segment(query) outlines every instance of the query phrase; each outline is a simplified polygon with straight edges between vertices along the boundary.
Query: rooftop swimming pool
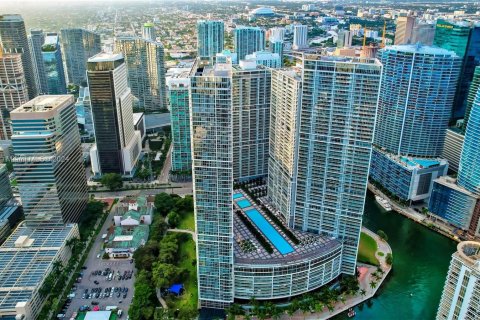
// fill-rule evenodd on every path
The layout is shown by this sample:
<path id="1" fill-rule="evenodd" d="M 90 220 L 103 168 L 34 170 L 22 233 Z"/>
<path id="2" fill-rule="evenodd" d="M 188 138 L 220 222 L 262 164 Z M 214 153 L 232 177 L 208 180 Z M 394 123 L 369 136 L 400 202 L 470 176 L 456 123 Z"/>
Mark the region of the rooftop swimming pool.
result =
<path id="1" fill-rule="evenodd" d="M 250 202 L 246 199 L 242 199 L 242 200 L 237 201 L 237 205 L 242 209 L 252 206 Z"/>
<path id="2" fill-rule="evenodd" d="M 238 199 L 243 197 L 245 196 L 241 193 L 235 193 L 233 196 L 234 201 L 236 199 Z"/>
<path id="3" fill-rule="evenodd" d="M 244 212 L 253 222 L 282 255 L 285 255 L 294 251 L 293 247 L 283 238 L 280 234 L 263 216 L 257 209 L 251 209 Z"/>

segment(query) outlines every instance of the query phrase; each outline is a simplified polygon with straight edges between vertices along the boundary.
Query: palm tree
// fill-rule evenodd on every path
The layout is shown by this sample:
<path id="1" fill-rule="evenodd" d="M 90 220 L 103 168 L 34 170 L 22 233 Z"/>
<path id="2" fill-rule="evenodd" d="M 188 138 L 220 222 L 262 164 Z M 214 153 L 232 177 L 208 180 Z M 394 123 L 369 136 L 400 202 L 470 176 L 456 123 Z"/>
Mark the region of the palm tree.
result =
<path id="1" fill-rule="evenodd" d="M 342 293 L 339 297 L 339 299 L 344 305 L 346 303 L 346 299 L 344 295 Z"/>
<path id="2" fill-rule="evenodd" d="M 366 290 L 362 289 L 360 291 L 361 296 L 365 296 L 366 294 Z"/>
<path id="3" fill-rule="evenodd" d="M 376 286 L 376 282 L 372 281 L 370 282 L 370 286 L 373 290 Z"/>

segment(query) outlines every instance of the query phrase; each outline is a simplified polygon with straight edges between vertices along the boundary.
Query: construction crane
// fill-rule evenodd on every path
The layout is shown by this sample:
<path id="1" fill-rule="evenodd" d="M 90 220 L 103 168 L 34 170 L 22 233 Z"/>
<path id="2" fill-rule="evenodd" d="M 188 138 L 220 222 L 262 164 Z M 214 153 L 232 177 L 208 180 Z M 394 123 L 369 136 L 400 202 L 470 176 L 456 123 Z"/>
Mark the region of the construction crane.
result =
<path id="1" fill-rule="evenodd" d="M 383 48 L 386 46 L 386 20 L 384 20 L 384 25 L 383 29 L 382 42 L 380 47 Z"/>

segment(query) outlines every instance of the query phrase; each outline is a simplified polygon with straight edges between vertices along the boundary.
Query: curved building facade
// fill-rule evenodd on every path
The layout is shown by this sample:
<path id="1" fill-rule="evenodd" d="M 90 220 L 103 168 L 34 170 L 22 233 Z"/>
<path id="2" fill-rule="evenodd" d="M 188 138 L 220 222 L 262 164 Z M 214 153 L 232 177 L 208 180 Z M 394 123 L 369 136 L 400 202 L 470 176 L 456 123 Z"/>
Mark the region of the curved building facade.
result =
<path id="1" fill-rule="evenodd" d="M 437 157 L 441 155 L 446 130 L 450 119 L 461 62 L 461 60 L 454 52 L 435 47 L 416 45 L 395 45 L 379 50 L 378 57 L 383 66 L 374 144 L 389 152 L 403 155 Z"/>

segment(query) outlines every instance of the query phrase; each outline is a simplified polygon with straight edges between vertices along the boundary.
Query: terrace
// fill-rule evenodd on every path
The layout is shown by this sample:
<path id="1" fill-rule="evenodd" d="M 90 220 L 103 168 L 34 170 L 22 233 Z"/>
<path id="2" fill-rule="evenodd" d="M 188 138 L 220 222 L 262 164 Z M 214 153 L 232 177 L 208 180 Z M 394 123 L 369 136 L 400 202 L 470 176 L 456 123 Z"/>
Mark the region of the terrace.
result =
<path id="1" fill-rule="evenodd" d="M 308 259 L 329 251 L 341 245 L 339 241 L 325 236 L 308 233 L 288 228 L 279 218 L 275 218 L 268 214 L 250 197 L 244 191 L 236 189 L 233 194 L 234 212 L 234 234 L 235 240 L 234 245 L 235 261 L 237 263 L 274 264 L 281 264 Z"/>

